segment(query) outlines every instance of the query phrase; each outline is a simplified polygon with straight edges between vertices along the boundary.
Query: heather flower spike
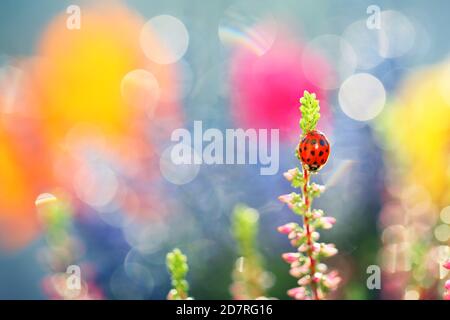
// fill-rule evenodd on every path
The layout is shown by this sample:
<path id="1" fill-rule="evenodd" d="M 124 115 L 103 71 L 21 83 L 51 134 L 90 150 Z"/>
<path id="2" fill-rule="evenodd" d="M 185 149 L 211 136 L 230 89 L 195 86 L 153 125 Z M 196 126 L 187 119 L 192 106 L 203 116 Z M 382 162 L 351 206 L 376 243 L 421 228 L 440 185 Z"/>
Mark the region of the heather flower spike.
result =
<path id="1" fill-rule="evenodd" d="M 237 244 L 238 253 L 240 257 L 236 262 L 232 275 L 233 281 L 230 288 L 234 300 L 253 299 L 261 298 L 265 296 L 265 290 L 270 286 L 268 274 L 263 267 L 263 259 L 257 247 L 258 240 L 257 238 L 259 227 L 259 212 L 241 203 L 234 208 L 232 222 L 232 232 Z"/>
<path id="2" fill-rule="evenodd" d="M 447 280 L 444 285 L 444 289 L 443 299 L 446 300 L 450 300 L 450 280 Z M 449 270 L 450 270 L 450 259 L 447 260 L 447 261 L 443 263 L 443 267 Z"/>
<path id="3" fill-rule="evenodd" d="M 302 162 L 302 167 L 289 170 L 283 175 L 293 187 L 301 190 L 300 194 L 294 192 L 279 197 L 280 201 L 287 204 L 292 211 L 303 218 L 303 224 L 289 223 L 279 227 L 278 232 L 287 235 L 296 252 L 284 253 L 281 258 L 291 265 L 290 273 L 293 277 L 298 278 L 298 287 L 288 290 L 288 296 L 299 300 L 314 299 L 318 300 L 325 298 L 327 293 L 336 289 L 341 280 L 336 271 L 327 272 L 327 266 L 320 261 L 324 258 L 334 256 L 338 251 L 334 244 L 318 243 L 320 229 L 330 229 L 337 221 L 332 217 L 325 216 L 323 210 L 312 209 L 313 199 L 318 197 L 325 191 L 324 187 L 314 183 L 310 184 L 310 174 L 317 172 L 326 162 L 329 152 L 329 144 L 324 135 L 315 129 L 320 117 L 320 112 L 319 102 L 316 98 L 315 94 L 311 94 L 306 91 L 300 100 L 302 117 L 299 124 L 302 130 L 301 143 L 296 152 L 298 157 Z M 318 156 L 322 158 L 310 158 Z M 309 145 L 302 145 L 304 143 Z"/>
<path id="4" fill-rule="evenodd" d="M 166 264 L 169 271 L 171 275 L 172 285 L 173 288 L 170 291 L 167 298 L 169 300 L 184 300 L 191 299 L 188 295 L 188 290 L 189 286 L 187 280 L 186 282 L 185 277 L 188 271 L 187 257 L 178 249 L 174 249 L 173 251 L 168 253 L 166 257 Z"/>

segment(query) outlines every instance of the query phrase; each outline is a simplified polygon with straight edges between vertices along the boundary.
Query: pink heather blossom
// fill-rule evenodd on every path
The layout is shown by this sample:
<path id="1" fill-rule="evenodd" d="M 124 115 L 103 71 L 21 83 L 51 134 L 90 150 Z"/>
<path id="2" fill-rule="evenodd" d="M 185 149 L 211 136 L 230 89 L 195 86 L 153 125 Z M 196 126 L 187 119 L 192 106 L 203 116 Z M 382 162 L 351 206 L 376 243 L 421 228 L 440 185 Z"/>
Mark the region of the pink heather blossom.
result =
<path id="1" fill-rule="evenodd" d="M 311 280 L 311 277 L 308 275 L 306 275 L 304 276 L 298 280 L 298 285 L 302 286 L 306 286 L 306 285 L 310 284 Z"/>
<path id="2" fill-rule="evenodd" d="M 311 235 L 312 240 L 315 241 L 319 240 L 320 236 L 321 235 L 317 232 L 312 232 Z"/>
<path id="3" fill-rule="evenodd" d="M 301 252 L 306 252 L 309 248 L 309 246 L 305 243 L 303 244 L 298 247 L 298 251 Z"/>
<path id="4" fill-rule="evenodd" d="M 316 272 L 313 276 L 312 281 L 316 283 L 318 283 L 322 278 L 323 274 L 319 272 Z"/>
<path id="5" fill-rule="evenodd" d="M 450 291 L 446 291 L 448 292 L 444 293 L 443 299 L 446 300 L 450 300 Z"/>
<path id="6" fill-rule="evenodd" d="M 310 262 L 308 258 L 302 265 L 298 260 L 291 264 L 290 274 L 294 277 L 298 278 L 308 273 L 309 271 L 310 266 Z"/>
<path id="7" fill-rule="evenodd" d="M 450 259 L 446 261 L 443 265 L 443 267 L 450 270 Z"/>
<path id="8" fill-rule="evenodd" d="M 336 220 L 334 217 L 322 217 L 320 220 L 320 222 L 322 226 L 323 229 L 331 229 L 334 224 L 335 224 Z"/>
<path id="9" fill-rule="evenodd" d="M 318 219 L 322 217 L 323 215 L 323 211 L 321 210 L 313 210 L 312 214 L 312 218 L 314 219 Z"/>
<path id="10" fill-rule="evenodd" d="M 288 290 L 287 295 L 297 300 L 301 300 L 305 299 L 306 295 L 306 289 L 303 287 L 298 287 Z"/>
<path id="11" fill-rule="evenodd" d="M 322 254 L 327 257 L 330 257 L 336 255 L 338 251 L 335 246 L 334 244 L 325 244 L 321 249 Z"/>
<path id="12" fill-rule="evenodd" d="M 319 263 L 316 267 L 317 271 L 321 272 L 322 273 L 326 272 L 327 268 L 327 265 L 323 263 Z"/>
<path id="13" fill-rule="evenodd" d="M 286 262 L 290 264 L 298 260 L 300 256 L 300 254 L 298 253 L 284 253 L 282 256 L 282 257 Z"/>
<path id="14" fill-rule="evenodd" d="M 319 252 L 321 249 L 321 247 L 319 243 L 314 243 L 312 246 L 312 251 L 315 252 Z"/>
<path id="15" fill-rule="evenodd" d="M 301 271 L 303 271 L 302 268 L 298 267 L 294 268 L 291 268 L 289 271 L 290 275 L 296 278 L 298 278 L 304 274 L 305 273 Z"/>
<path id="16" fill-rule="evenodd" d="M 445 283 L 445 287 L 444 285 L 445 289 L 450 290 L 450 280 L 447 280 Z"/>
<path id="17" fill-rule="evenodd" d="M 294 199 L 293 198 L 291 194 L 284 194 L 286 195 L 282 195 L 277 198 L 282 202 L 287 204 L 292 203 L 290 202 Z"/>
<path id="18" fill-rule="evenodd" d="M 295 177 L 298 171 L 296 170 L 298 169 L 291 169 L 289 170 L 282 175 L 289 181 L 292 181 Z"/>
<path id="19" fill-rule="evenodd" d="M 301 234 L 295 231 L 292 231 L 292 232 L 288 234 L 288 239 L 292 240 L 293 239 L 300 239 L 298 238 L 302 235 Z"/>
<path id="20" fill-rule="evenodd" d="M 282 226 L 278 227 L 278 231 L 283 234 L 290 234 L 297 226 L 297 224 L 293 223 L 289 223 Z"/>
<path id="21" fill-rule="evenodd" d="M 341 279 L 336 271 L 331 271 L 331 272 L 323 277 L 323 285 L 332 290 L 334 290 L 338 286 L 341 281 Z"/>
<path id="22" fill-rule="evenodd" d="M 314 184 L 312 184 L 312 190 L 315 192 L 320 191 L 318 192 L 323 193 L 325 191 L 325 187 L 320 185 Z"/>

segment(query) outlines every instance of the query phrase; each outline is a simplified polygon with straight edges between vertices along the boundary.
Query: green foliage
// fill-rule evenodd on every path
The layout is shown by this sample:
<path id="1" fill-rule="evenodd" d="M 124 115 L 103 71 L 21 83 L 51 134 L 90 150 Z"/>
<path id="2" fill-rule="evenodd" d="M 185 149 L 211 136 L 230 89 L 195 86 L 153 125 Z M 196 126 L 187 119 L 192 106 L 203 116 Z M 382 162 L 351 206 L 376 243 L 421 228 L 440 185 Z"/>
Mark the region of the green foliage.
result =
<path id="1" fill-rule="evenodd" d="M 257 247 L 258 239 L 257 239 L 259 228 L 259 215 L 258 211 L 240 203 L 234 208 L 232 219 L 232 232 L 237 244 L 237 250 L 240 257 L 237 261 L 232 277 L 233 281 L 230 290 L 234 300 L 247 299 L 255 299 L 265 295 L 265 290 L 271 285 L 268 281 L 267 273 L 263 267 L 263 259 Z"/>
<path id="2" fill-rule="evenodd" d="M 305 135 L 309 132 L 315 129 L 318 122 L 320 118 L 320 111 L 319 100 L 316 99 L 316 95 L 314 93 L 310 94 L 309 92 L 305 90 L 304 95 L 300 100 L 301 105 L 300 110 L 302 115 L 301 119 L 299 123 L 302 130 L 303 135 Z"/>
<path id="3" fill-rule="evenodd" d="M 187 262 L 187 257 L 177 248 L 168 253 L 166 257 L 166 264 L 169 271 L 171 275 L 173 289 L 170 291 L 168 299 L 173 300 L 184 300 L 188 298 L 188 291 L 189 287 L 188 283 L 185 279 L 187 273 L 189 269 Z"/>
<path id="4" fill-rule="evenodd" d="M 254 252 L 256 243 L 256 239 L 259 227 L 259 214 L 256 210 L 246 206 L 242 204 L 238 204 L 235 208 L 233 214 L 232 227 L 233 235 L 237 242 L 238 246 L 238 250 L 240 255 L 245 257 L 250 256 Z"/>

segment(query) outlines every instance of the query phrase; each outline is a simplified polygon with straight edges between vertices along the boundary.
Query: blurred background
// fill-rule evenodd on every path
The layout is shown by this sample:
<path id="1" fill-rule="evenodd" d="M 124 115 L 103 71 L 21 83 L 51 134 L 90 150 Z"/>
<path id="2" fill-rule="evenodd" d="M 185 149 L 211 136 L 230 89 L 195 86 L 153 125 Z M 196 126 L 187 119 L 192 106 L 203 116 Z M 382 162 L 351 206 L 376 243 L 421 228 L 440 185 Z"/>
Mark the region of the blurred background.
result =
<path id="1" fill-rule="evenodd" d="M 446 275 L 439 266 L 450 254 L 450 69 L 448 33 L 450 4 L 446 1 L 348 1 L 338 4 L 332 1 L 221 1 L 145 1 L 3 0 L 0 4 L 0 299 L 90 298 L 95 299 L 165 299 L 171 284 L 165 265 L 166 252 L 177 246 L 189 257 L 190 295 L 198 299 L 229 299 L 235 261 L 240 255 L 232 230 L 233 207 L 242 202 L 259 211 L 259 231 L 256 245 L 263 265 L 267 296 L 286 299 L 286 290 L 296 285 L 280 255 L 290 249 L 286 238 L 276 232 L 276 227 L 298 218 L 277 200 L 278 195 L 293 191 L 281 173 L 299 164 L 294 154 L 300 132 L 298 102 L 305 89 L 316 93 L 320 100 L 322 117 L 318 127 L 328 135 L 332 149 L 329 161 L 314 179 L 329 188 L 314 205 L 338 220 L 333 230 L 323 233 L 324 239 L 336 243 L 340 253 L 328 261 L 344 278 L 339 290 L 330 298 L 351 299 L 441 299 Z M 175 166 L 170 162 L 171 132 L 178 127 L 192 130 L 195 120 L 203 120 L 203 128 L 275 128 L 280 130 L 280 171 L 274 176 L 261 176 L 259 165 L 197 165 Z M 83 282 L 82 294 L 76 296 L 64 289 L 66 267 L 71 264 L 80 265 Z M 369 290 L 366 284 L 369 265 L 379 265 L 382 272 L 381 290 Z"/>

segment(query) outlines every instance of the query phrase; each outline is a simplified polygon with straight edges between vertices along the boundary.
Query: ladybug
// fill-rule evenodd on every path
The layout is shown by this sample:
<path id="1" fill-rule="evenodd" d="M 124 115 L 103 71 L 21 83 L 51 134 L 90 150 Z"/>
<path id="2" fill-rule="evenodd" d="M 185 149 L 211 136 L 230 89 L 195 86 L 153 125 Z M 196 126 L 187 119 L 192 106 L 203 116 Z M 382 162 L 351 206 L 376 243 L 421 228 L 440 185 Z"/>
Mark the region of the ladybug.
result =
<path id="1" fill-rule="evenodd" d="M 326 163 L 329 156 L 330 150 L 330 146 L 328 141 L 324 134 L 317 130 L 313 130 L 306 134 L 303 138 L 299 144 L 298 150 L 298 154 L 300 159 L 305 167 L 310 171 L 315 172 L 319 170 Z"/>

